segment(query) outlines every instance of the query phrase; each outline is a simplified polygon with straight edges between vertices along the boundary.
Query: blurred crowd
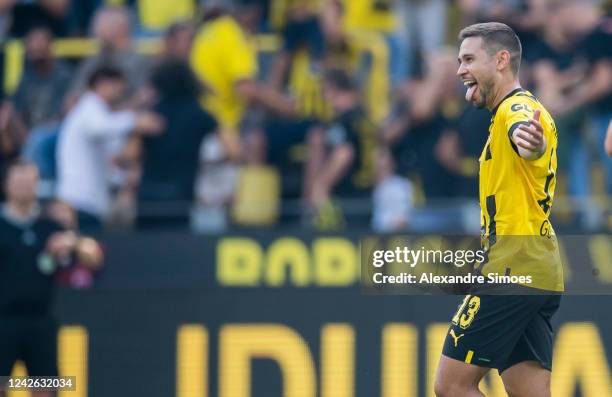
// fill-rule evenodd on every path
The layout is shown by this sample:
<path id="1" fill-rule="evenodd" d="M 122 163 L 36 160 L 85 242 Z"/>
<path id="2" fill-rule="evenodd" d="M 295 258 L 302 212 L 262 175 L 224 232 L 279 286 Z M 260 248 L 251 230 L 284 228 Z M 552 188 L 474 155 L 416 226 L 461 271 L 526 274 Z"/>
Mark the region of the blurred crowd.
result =
<path id="1" fill-rule="evenodd" d="M 522 85 L 540 98 L 556 119 L 559 136 L 559 179 L 555 215 L 566 222 L 593 229 L 611 227 L 612 160 L 606 156 L 603 143 L 612 114 L 612 22 L 610 2 L 591 0 L 185 0 L 29 0 L 0 0 L 0 37 L 7 43 L 16 38 L 23 43 L 24 54 L 20 80 L 15 89 L 5 89 L 0 108 L 0 160 L 2 167 L 20 156 L 36 164 L 41 176 L 40 197 L 74 208 L 80 228 L 100 229 L 106 226 L 147 228 L 190 225 L 196 231 L 219 231 L 227 228 L 293 224 L 328 230 L 368 224 L 378 231 L 478 228 L 477 195 L 478 159 L 489 130 L 490 112 L 465 105 L 464 88 L 456 77 L 456 33 L 467 24 L 493 20 L 507 23 L 517 31 L 523 44 Z M 54 45 L 59 39 L 93 38 L 93 50 L 78 58 L 58 58 Z M 156 42 L 155 51 L 142 51 L 142 42 Z"/>

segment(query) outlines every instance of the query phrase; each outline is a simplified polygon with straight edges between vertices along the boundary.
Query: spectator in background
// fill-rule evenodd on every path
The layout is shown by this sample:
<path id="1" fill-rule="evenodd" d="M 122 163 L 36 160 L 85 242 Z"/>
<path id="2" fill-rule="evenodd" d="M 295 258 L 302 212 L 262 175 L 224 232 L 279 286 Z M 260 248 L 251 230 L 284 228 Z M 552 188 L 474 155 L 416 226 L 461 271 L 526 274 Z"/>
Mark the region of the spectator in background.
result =
<path id="1" fill-rule="evenodd" d="M 281 32 L 283 45 L 281 49 L 276 55 L 270 71 L 269 79 L 272 86 L 279 90 L 283 90 L 289 69 L 294 58 L 300 50 L 304 50 L 308 52 L 309 58 L 309 68 L 315 73 L 320 74 L 322 66 L 321 63 L 323 59 L 324 53 L 325 40 L 319 22 L 316 6 L 312 1 L 295 1 L 289 3 L 283 19 L 284 25 Z"/>
<path id="2" fill-rule="evenodd" d="M 151 60 L 137 52 L 132 39 L 132 29 L 127 8 L 123 7 L 101 7 L 96 13 L 93 22 L 93 32 L 101 50 L 94 56 L 83 61 L 78 69 L 68 100 L 70 107 L 86 89 L 89 77 L 96 68 L 105 65 L 113 65 L 118 68 L 125 77 L 125 88 L 120 102 L 130 107 L 144 107 L 150 101 L 149 90 L 144 86 L 150 77 Z M 130 200 L 130 196 L 126 190 L 125 194 L 119 194 L 112 211 L 112 222 L 117 223 L 129 223 L 133 215 L 133 204 Z M 121 190 L 123 186 L 130 177 L 118 165 L 114 164 L 111 167 L 111 181 L 114 189 Z M 124 143 L 123 139 L 108 139 L 106 145 L 109 152 L 113 155 L 117 155 L 122 151 Z"/>
<path id="3" fill-rule="evenodd" d="M 604 170 L 605 186 L 605 193 L 612 194 L 612 161 L 608 159 L 601 143 L 605 138 L 608 122 L 612 115 L 612 17 L 602 17 L 600 9 L 590 1 L 580 0 L 569 5 L 566 10 L 567 18 L 576 22 L 567 26 L 573 29 L 567 34 L 582 38 L 579 44 L 584 57 L 589 64 L 583 79 L 561 98 L 558 97 L 551 111 L 563 112 L 567 109 L 587 107 L 587 115 L 591 124 L 587 132 L 591 141 L 597 142 L 595 146 Z"/>
<path id="4" fill-rule="evenodd" d="M 376 176 L 377 182 L 373 194 L 372 227 L 376 232 L 392 232 L 406 229 L 409 224 L 411 211 L 413 204 L 413 188 L 411 182 L 395 173 L 395 163 L 392 154 L 388 149 L 383 147 L 378 152 L 376 168 Z"/>
<path id="5" fill-rule="evenodd" d="M 58 146 L 58 183 L 57 192 L 58 198 L 72 205 L 77 211 L 80 229 L 93 229 L 100 228 L 104 219 L 110 212 L 112 199 L 109 186 L 110 158 L 106 145 L 111 141 L 117 139 L 126 139 L 131 131 L 144 135 L 161 133 L 163 123 L 158 116 L 148 112 L 118 111 L 113 109 L 123 98 L 126 84 L 124 76 L 120 70 L 111 66 L 101 66 L 89 77 L 89 91 L 83 95 L 67 116 L 61 128 Z"/>
<path id="6" fill-rule="evenodd" d="M 478 160 L 482 152 L 488 133 L 492 113 L 485 109 L 479 109 L 473 106 L 465 106 L 461 114 L 455 122 L 451 124 L 450 128 L 443 133 L 435 145 L 434 151 L 435 157 L 445 169 L 453 174 L 453 189 L 458 197 L 471 199 L 478 196 Z"/>
<path id="7" fill-rule="evenodd" d="M 550 23 L 544 26 L 542 40 L 536 45 L 533 66 L 533 76 L 537 94 L 553 115 L 557 116 L 557 128 L 559 132 L 559 165 L 561 169 L 566 170 L 569 177 L 569 193 L 575 197 L 585 197 L 590 194 L 589 171 L 589 158 L 585 131 L 587 113 L 583 106 L 567 103 L 567 94 L 584 81 L 589 66 L 580 42 L 586 33 L 587 28 L 580 28 L 585 22 L 575 17 L 572 12 L 574 5 L 567 3 L 552 4 L 549 8 Z M 590 25 L 596 24 L 596 19 L 591 19 Z"/>
<path id="8" fill-rule="evenodd" d="M 290 155 L 303 143 L 310 130 L 316 127 L 317 122 L 329 121 L 332 116 L 331 107 L 325 102 L 322 91 L 322 83 L 324 68 L 329 56 L 330 33 L 325 31 L 321 13 L 330 6 L 324 2 L 309 0 L 300 0 L 286 1 L 273 1 L 272 24 L 278 30 L 282 40 L 282 47 L 274 56 L 267 78 L 270 83 L 275 89 L 287 93 L 296 103 L 295 113 L 289 117 L 268 113 L 263 128 L 266 152 L 266 160 L 283 171 L 283 195 L 294 196 L 302 193 L 296 189 L 291 189 L 292 185 L 298 187 L 297 183 L 291 183 L 291 170 L 301 168 L 301 162 Z M 344 33 L 341 29 L 339 20 L 328 22 L 334 25 L 337 40 L 344 40 Z M 333 13 L 333 18 L 339 17 L 337 13 Z"/>
<path id="9" fill-rule="evenodd" d="M 238 0 L 229 10 L 218 8 L 209 9 L 205 22 L 196 36 L 190 58 L 191 67 L 204 86 L 210 88 L 210 92 L 202 97 L 205 109 L 211 113 L 219 123 L 221 130 L 221 138 L 229 158 L 239 158 L 241 150 L 241 145 L 239 137 L 241 125 L 248 105 L 254 105 L 276 113 L 292 115 L 294 111 L 294 104 L 290 99 L 267 85 L 257 82 L 257 60 L 256 51 L 253 45 L 253 36 L 256 32 L 258 23 L 258 6 L 246 0 Z"/>
<path id="10" fill-rule="evenodd" d="M 48 27 L 41 25 L 32 28 L 28 33 L 25 40 L 25 62 L 22 77 L 13 99 L 16 109 L 20 114 L 28 130 L 50 122 L 56 122 L 61 119 L 65 94 L 67 92 L 72 75 L 69 66 L 62 61 L 55 59 L 52 52 L 53 33 Z"/>
<path id="11" fill-rule="evenodd" d="M 161 48 L 157 56 L 152 61 L 150 67 L 151 73 L 144 87 L 140 93 L 140 97 L 145 100 L 137 105 L 149 108 L 153 107 L 158 99 L 158 93 L 154 88 L 152 82 L 154 73 L 170 63 L 181 63 L 189 67 L 188 63 L 196 27 L 189 21 L 183 21 L 171 24 L 163 35 Z M 141 140 L 136 138 L 131 139 L 123 154 L 121 159 L 128 168 L 133 166 L 134 175 L 133 182 L 137 184 L 141 176 L 140 162 L 141 146 Z M 192 89 L 198 89 L 199 84 L 196 79 L 194 88 Z"/>
<path id="12" fill-rule="evenodd" d="M 188 21 L 178 22 L 171 25 L 167 30 L 164 36 L 163 43 L 163 47 L 161 54 L 162 59 L 174 59 L 181 60 L 185 62 L 189 62 L 195 31 L 194 24 Z"/>
<path id="13" fill-rule="evenodd" d="M 7 196 L 0 215 L 0 279 L 0 369 L 0 376 L 9 376 L 15 362 L 21 359 L 25 364 L 29 376 L 58 376 L 57 347 L 57 322 L 52 310 L 55 291 L 54 276 L 59 264 L 74 253 L 78 256 L 82 255 L 82 240 L 71 231 L 67 231 L 60 225 L 43 215 L 37 200 L 37 193 L 38 176 L 36 166 L 31 163 L 18 161 L 9 165 L 3 185 Z M 31 394 L 36 397 L 51 397 L 55 395 L 52 391 L 36 391 Z M 101 250 L 94 240 L 88 239 L 89 245 L 94 245 L 94 250 Z M 92 262 L 91 265 L 100 265 Z"/>
<path id="14" fill-rule="evenodd" d="M 66 37 L 70 35 L 70 30 L 69 15 L 71 4 L 71 0 L 39 0 L 31 2 L 20 2 L 16 4 L 12 10 L 12 19 L 11 28 L 9 34 L 13 37 L 23 38 L 34 26 L 44 25 L 49 27 L 55 37 Z"/>
<path id="15" fill-rule="evenodd" d="M 147 225 L 145 204 L 153 204 L 162 202 L 179 203 L 183 205 L 178 217 L 181 222 L 186 222 L 189 206 L 194 197 L 194 184 L 199 162 L 199 156 L 202 139 L 216 130 L 217 126 L 216 122 L 199 104 L 198 99 L 201 91 L 197 80 L 187 63 L 176 59 L 169 59 L 155 68 L 152 78 L 152 85 L 159 99 L 153 110 L 165 119 L 164 133 L 158 136 L 150 136 L 139 138 L 141 149 L 142 176 L 138 190 L 138 199 L 140 211 L 139 225 Z"/>
<path id="16" fill-rule="evenodd" d="M 274 54 L 267 76 L 267 80 L 273 88 L 285 93 L 295 101 L 295 113 L 290 115 L 281 115 L 271 112 L 267 113 L 258 134 L 253 135 L 254 139 L 261 138 L 261 145 L 257 145 L 264 153 L 261 157 L 266 162 L 274 166 L 280 171 L 282 197 L 296 199 L 303 195 L 309 183 L 302 175 L 305 161 L 305 157 L 299 155 L 307 138 L 320 122 L 329 121 L 332 115 L 331 107 L 324 100 L 322 90 L 322 82 L 325 63 L 328 56 L 328 40 L 324 33 L 320 12 L 324 2 L 309 0 L 273 0 L 271 6 L 271 25 L 278 33 L 282 42 L 280 50 Z"/>
<path id="17" fill-rule="evenodd" d="M 417 186 L 422 188 L 426 200 L 451 197 L 455 195 L 454 179 L 449 170 L 435 156 L 436 144 L 445 131 L 450 130 L 455 114 L 447 109 L 458 109 L 456 90 L 456 83 L 453 79 L 456 66 L 456 55 L 441 51 L 427 55 L 427 68 L 423 76 L 410 82 L 401 88 L 396 110 L 382 132 L 382 138 L 391 149 L 397 162 L 399 172 L 416 174 L 420 180 Z"/>
<path id="18" fill-rule="evenodd" d="M 54 58 L 51 47 L 53 34 L 48 27 L 43 25 L 32 28 L 27 34 L 25 44 L 25 61 L 23 74 L 13 99 L 16 109 L 22 118 L 29 133 L 22 152 L 25 158 L 37 164 L 42 180 L 49 181 L 55 179 L 55 148 L 60 121 L 63 116 L 63 108 L 65 95 L 69 87 L 72 76 L 70 68 L 67 64 Z M 51 190 L 47 184 L 40 184 L 44 191 L 43 195 L 50 194 Z"/>
<path id="19" fill-rule="evenodd" d="M 406 77 L 411 78 L 421 73 L 423 68 L 422 62 L 426 54 L 438 51 L 445 45 L 448 26 L 448 2 L 444 0 L 431 0 L 427 1 L 415 0 L 397 0 L 402 11 L 400 14 L 403 19 L 400 30 L 404 30 L 404 36 L 400 42 L 401 47 L 390 48 L 406 59 L 402 61 L 393 61 L 399 64 L 394 72 L 392 81 L 396 84 L 402 82 Z M 384 4 L 394 0 L 382 0 Z"/>
<path id="20" fill-rule="evenodd" d="M 320 17 L 321 25 L 326 41 L 325 65 L 327 69 L 340 69 L 348 71 L 356 80 L 364 95 L 364 106 L 374 121 L 379 122 L 388 117 L 390 108 L 389 103 L 390 84 L 394 78 L 401 80 L 405 66 L 405 54 L 399 50 L 403 48 L 392 30 L 396 20 L 393 4 L 387 1 L 365 0 L 357 2 L 342 0 L 330 0 L 325 2 Z M 390 50 L 386 47 L 394 48 L 398 46 L 398 51 Z M 296 88 L 302 85 L 298 79 Z M 308 91 L 303 95 L 307 101 Z M 305 89 L 311 90 L 310 86 Z"/>
<path id="21" fill-rule="evenodd" d="M 0 93 L 0 172 L 4 171 L 6 166 L 18 158 L 27 135 L 27 131 L 14 109 L 12 103 L 4 99 Z"/>
<path id="22" fill-rule="evenodd" d="M 94 56 L 83 61 L 78 70 L 71 91 L 71 97 L 72 101 L 87 89 L 87 81 L 92 72 L 101 65 L 115 64 L 121 71 L 125 77 L 126 88 L 122 100 L 134 99 L 139 89 L 143 87 L 149 77 L 149 63 L 147 58 L 137 53 L 133 45 L 130 21 L 127 9 L 120 7 L 103 7 L 96 13 L 93 23 L 93 33 L 100 46 L 100 52 Z"/>
<path id="23" fill-rule="evenodd" d="M 324 134 L 317 130 L 311 132 L 308 141 L 308 158 L 306 164 L 305 180 L 306 186 L 305 193 L 305 199 L 312 207 L 315 212 L 315 225 L 320 221 L 316 218 L 328 213 L 331 205 L 330 197 L 333 191 L 355 195 L 361 188 L 371 186 L 374 178 L 374 159 L 376 140 L 375 126 L 368 117 L 362 106 L 360 93 L 354 82 L 345 72 L 337 70 L 330 70 L 324 77 L 324 96 L 334 109 L 335 117 Z"/>
<path id="24" fill-rule="evenodd" d="M 404 4 L 398 0 L 363 0 L 359 1 L 347 0 L 327 0 L 323 2 L 322 19 L 327 38 L 332 46 L 338 35 L 343 35 L 348 45 L 352 47 L 359 42 L 376 42 L 381 41 L 387 48 L 384 55 L 386 59 L 385 64 L 388 69 L 380 78 L 389 79 L 392 84 L 397 84 L 405 79 L 407 58 L 404 28 L 398 17 Z M 438 26 L 444 26 L 443 20 L 434 27 L 429 25 L 429 31 L 433 31 Z M 434 2 L 428 1 L 427 4 Z"/>
<path id="25" fill-rule="evenodd" d="M 586 99 L 593 94 L 599 95 L 610 83 L 605 81 L 605 75 L 609 73 L 604 70 L 595 71 L 587 53 L 588 47 L 580 42 L 588 33 L 598 25 L 599 17 L 596 10 L 580 2 L 563 2 L 550 6 L 550 23 L 545 25 L 543 39 L 537 48 L 537 59 L 533 64 L 533 73 L 536 84 L 536 92 L 540 99 L 556 118 L 559 135 L 559 167 L 569 170 L 569 193 L 575 197 L 587 197 L 591 191 L 590 180 L 588 140 L 585 133 L 587 122 Z M 596 77 L 597 86 L 586 83 Z M 580 101 L 575 100 L 578 93 L 582 93 Z M 604 78 L 601 82 L 602 74 Z"/>

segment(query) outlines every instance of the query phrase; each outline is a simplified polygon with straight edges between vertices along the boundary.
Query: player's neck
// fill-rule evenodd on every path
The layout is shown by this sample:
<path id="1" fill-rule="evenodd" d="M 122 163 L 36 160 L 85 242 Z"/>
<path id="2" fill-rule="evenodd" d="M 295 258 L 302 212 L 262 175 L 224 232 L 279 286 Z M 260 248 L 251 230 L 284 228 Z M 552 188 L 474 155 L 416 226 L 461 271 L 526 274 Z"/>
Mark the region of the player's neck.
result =
<path id="1" fill-rule="evenodd" d="M 500 85 L 496 91 L 493 102 L 488 109 L 491 110 L 496 109 L 498 105 L 502 102 L 509 93 L 518 88 L 522 88 L 519 82 L 517 79 L 510 81 Z"/>

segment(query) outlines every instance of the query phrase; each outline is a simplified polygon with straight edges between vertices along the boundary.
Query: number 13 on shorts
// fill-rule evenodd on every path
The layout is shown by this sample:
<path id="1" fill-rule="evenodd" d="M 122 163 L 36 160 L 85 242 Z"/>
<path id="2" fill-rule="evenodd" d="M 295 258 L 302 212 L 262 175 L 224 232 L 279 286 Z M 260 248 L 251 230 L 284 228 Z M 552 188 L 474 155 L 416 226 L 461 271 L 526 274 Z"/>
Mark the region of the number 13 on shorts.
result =
<path id="1" fill-rule="evenodd" d="M 480 299 L 478 296 L 466 295 L 463 301 L 452 320 L 453 324 L 463 329 L 467 329 L 473 321 L 480 307 Z"/>

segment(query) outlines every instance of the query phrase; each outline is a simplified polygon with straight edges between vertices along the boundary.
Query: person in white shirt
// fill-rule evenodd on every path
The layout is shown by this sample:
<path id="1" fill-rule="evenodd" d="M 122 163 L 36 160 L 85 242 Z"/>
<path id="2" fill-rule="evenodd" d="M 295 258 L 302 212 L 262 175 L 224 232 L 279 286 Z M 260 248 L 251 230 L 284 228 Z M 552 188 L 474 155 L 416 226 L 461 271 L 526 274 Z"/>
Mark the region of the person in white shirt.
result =
<path id="1" fill-rule="evenodd" d="M 89 78 L 89 90 L 81 96 L 77 103 L 67 116 L 60 130 L 57 152 L 58 182 L 57 187 L 57 197 L 75 208 L 79 217 L 79 227 L 91 229 L 100 228 L 111 207 L 110 176 L 110 159 L 108 153 L 108 147 L 119 139 L 125 140 L 131 132 L 146 135 L 162 133 L 163 121 L 156 115 L 149 112 L 117 111 L 113 108 L 122 98 L 125 87 L 125 80 L 121 71 L 113 66 L 100 66 Z"/>
<path id="2" fill-rule="evenodd" d="M 377 160 L 377 183 L 373 193 L 373 201 L 372 228 L 377 232 L 394 232 L 406 229 L 409 223 L 411 213 L 413 206 L 413 186 L 409 180 L 400 176 L 395 173 L 395 165 L 391 154 L 387 148 L 380 148 Z"/>

